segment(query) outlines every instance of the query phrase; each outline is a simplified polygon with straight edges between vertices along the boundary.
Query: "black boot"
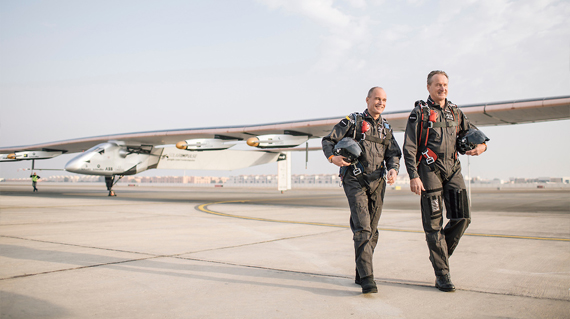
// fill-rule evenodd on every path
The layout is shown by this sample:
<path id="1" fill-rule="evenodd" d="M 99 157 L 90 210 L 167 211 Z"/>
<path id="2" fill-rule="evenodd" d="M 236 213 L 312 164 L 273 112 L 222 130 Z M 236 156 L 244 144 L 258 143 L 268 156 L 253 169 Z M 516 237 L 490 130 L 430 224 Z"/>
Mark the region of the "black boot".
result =
<path id="1" fill-rule="evenodd" d="M 372 275 L 362 278 L 361 279 L 362 294 L 373 293 L 377 293 L 378 291 L 377 286 Z"/>
<path id="2" fill-rule="evenodd" d="M 448 274 L 440 276 L 436 276 L 436 278 L 435 287 L 442 291 L 447 292 L 453 292 L 455 291 L 455 287 L 451 281 L 450 276 L 449 274 Z"/>

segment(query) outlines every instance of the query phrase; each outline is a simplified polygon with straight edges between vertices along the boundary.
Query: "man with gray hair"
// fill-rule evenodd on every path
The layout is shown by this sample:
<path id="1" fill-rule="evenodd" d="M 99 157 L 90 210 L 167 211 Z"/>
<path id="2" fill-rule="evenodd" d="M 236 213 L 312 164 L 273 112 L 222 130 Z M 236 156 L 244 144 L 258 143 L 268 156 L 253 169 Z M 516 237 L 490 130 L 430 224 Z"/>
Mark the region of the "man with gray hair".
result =
<path id="1" fill-rule="evenodd" d="M 356 268 L 355 283 L 361 285 L 363 293 L 374 293 L 378 292 L 373 273 L 373 254 L 378 241 L 378 224 L 382 209 L 386 183 L 393 184 L 398 174 L 401 151 L 393 135 L 392 129 L 386 120 L 380 116 L 385 109 L 387 98 L 385 91 L 379 87 L 374 87 L 369 90 L 366 100 L 367 108 L 363 113 L 353 113 L 341 120 L 328 135 L 322 139 L 322 149 L 330 162 L 340 167 L 340 174 L 344 190 L 350 206 L 350 226 L 353 234 Z"/>
<path id="2" fill-rule="evenodd" d="M 455 287 L 451 281 L 449 271 L 449 259 L 471 221 L 467 194 L 457 153 L 457 139 L 469 131 L 477 129 L 456 105 L 447 100 L 448 88 L 448 75 L 443 71 L 430 71 L 427 80 L 427 87 L 429 94 L 427 101 L 417 101 L 408 119 L 403 150 L 406 167 L 409 175 L 411 191 L 421 196 L 421 205 L 422 221 L 430 256 L 429 258 L 435 271 L 436 279 L 435 285 L 439 290 L 448 292 L 455 291 Z M 466 155 L 477 156 L 484 152 L 488 147 L 483 143 L 465 152 Z M 443 206 L 444 202 L 448 222 L 443 229 Z"/>

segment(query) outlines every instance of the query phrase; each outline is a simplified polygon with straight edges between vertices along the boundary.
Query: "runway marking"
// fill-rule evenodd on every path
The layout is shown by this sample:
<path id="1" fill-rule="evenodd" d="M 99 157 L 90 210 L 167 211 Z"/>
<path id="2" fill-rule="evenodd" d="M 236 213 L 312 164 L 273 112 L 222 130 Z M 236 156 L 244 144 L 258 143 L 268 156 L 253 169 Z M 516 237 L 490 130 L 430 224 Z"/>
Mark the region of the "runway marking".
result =
<path id="1" fill-rule="evenodd" d="M 270 222 L 300 224 L 332 227 L 347 228 L 348 226 L 333 224 L 324 223 L 308 222 L 291 221 L 283 220 L 279 220 L 263 218 L 245 216 L 235 215 L 218 212 L 213 211 L 206 208 L 207 206 L 215 204 L 236 203 L 243 203 L 251 200 L 237 200 L 233 201 L 229 201 L 209 203 L 200 205 L 196 208 L 200 211 L 216 215 L 227 217 L 251 220 Z"/>
<path id="2" fill-rule="evenodd" d="M 570 243 L 570 239 L 566 238 L 546 237 L 521 236 L 511 235 L 506 235 L 488 234 L 468 233 L 464 234 L 469 236 L 488 237 L 494 237 L 505 238 L 524 239 L 537 240 L 558 241 L 569 241 Z"/>
<path id="3" fill-rule="evenodd" d="M 198 205 L 197 210 L 210 214 L 226 217 L 250 220 L 269 222 L 283 223 L 298 224 L 329 227 L 346 228 L 350 227 L 346 225 L 331 224 L 327 223 L 307 222 L 283 220 L 254 217 L 230 214 L 213 211 L 206 208 L 210 205 L 219 204 L 252 202 L 254 200 L 234 200 L 230 201 L 215 202 Z M 544 237 L 528 236 L 506 235 L 496 234 L 465 233 L 464 236 L 485 237 L 521 239 L 533 240 L 556 241 L 565 241 L 570 242 L 569 238 Z M 412 230 L 388 228 L 377 228 L 381 231 L 403 232 L 418 233 L 425 233 L 421 230 Z"/>

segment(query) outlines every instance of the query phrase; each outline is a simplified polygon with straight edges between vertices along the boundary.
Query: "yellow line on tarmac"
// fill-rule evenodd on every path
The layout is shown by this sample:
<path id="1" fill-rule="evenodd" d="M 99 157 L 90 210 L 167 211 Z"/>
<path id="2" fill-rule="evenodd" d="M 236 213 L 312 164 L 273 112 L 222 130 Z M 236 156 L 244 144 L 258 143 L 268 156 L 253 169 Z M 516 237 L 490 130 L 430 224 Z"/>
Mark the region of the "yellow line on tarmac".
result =
<path id="1" fill-rule="evenodd" d="M 348 226 L 335 224 L 308 222 L 281 220 L 262 218 L 246 216 L 236 215 L 212 211 L 206 208 L 207 206 L 217 204 L 240 203 L 250 202 L 254 200 L 235 200 L 233 201 L 227 201 L 207 203 L 198 206 L 197 209 L 203 212 L 220 216 L 243 219 L 269 222 L 284 223 L 298 224 L 344 228 L 348 228 Z M 464 236 L 488 237 L 522 239 L 553 241 L 570 241 L 570 238 L 542 237 L 521 236 L 511 235 L 485 234 L 471 233 L 465 233 Z M 423 233 L 425 231 L 417 230 L 391 229 L 393 228 L 378 228 L 379 230 L 384 231 L 402 232 Z"/>
<path id="2" fill-rule="evenodd" d="M 490 234 L 469 233 L 465 233 L 464 236 L 487 237 L 507 238 L 520 239 L 540 240 L 555 241 L 570 241 L 570 239 L 566 238 L 546 237 L 542 237 L 520 236 L 512 235 Z M 405 232 L 424 233 L 424 231 L 418 230 L 409 230 L 397 229 L 379 228 L 379 230 L 388 231 L 401 232 Z"/>
<path id="3" fill-rule="evenodd" d="M 521 239 L 541 240 L 556 241 L 570 241 L 570 239 L 566 238 L 546 237 L 540 237 L 524 236 L 508 235 L 488 234 L 467 233 L 465 235 L 471 236 L 488 237 L 510 238 Z"/>
<path id="4" fill-rule="evenodd" d="M 347 226 L 341 225 L 323 223 L 307 222 L 280 220 L 261 218 L 245 216 L 235 215 L 217 212 L 209 210 L 206 207 L 213 204 L 217 204 L 247 202 L 245 201 L 229 201 L 225 202 L 218 202 L 203 204 L 198 206 L 198 210 L 211 214 L 227 217 L 237 218 L 241 219 L 262 221 L 271 222 L 283 223 L 300 224 L 320 226 L 347 228 Z"/>

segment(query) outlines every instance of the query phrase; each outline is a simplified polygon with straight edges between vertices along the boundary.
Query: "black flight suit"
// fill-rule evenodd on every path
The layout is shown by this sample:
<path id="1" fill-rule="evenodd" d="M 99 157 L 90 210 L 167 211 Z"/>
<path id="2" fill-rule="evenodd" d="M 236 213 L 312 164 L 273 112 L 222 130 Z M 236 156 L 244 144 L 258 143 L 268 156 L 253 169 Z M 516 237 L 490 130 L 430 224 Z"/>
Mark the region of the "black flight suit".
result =
<path id="1" fill-rule="evenodd" d="M 351 213 L 350 220 L 350 226 L 353 233 L 356 266 L 360 279 L 373 275 L 373 255 L 378 239 L 378 232 L 377 228 L 382 209 L 386 183 L 385 176 L 386 171 L 392 169 L 399 170 L 401 152 L 388 123 L 381 117 L 374 121 L 366 109 L 362 115 L 362 119 L 370 124 L 370 128 L 366 135 L 378 138 L 384 141 L 387 135 L 389 139 L 384 144 L 364 139 L 359 141 L 363 152 L 359 160 L 363 169 L 364 179 L 367 185 L 363 186 L 353 172 L 354 166 L 343 167 L 340 174 L 343 179 L 343 187 L 349 203 Z M 351 114 L 334 126 L 333 130 L 322 139 L 322 148 L 327 159 L 332 155 L 335 144 L 345 137 L 352 137 L 355 129 L 355 115 Z"/>
<path id="2" fill-rule="evenodd" d="M 449 273 L 449 259 L 471 221 L 468 200 L 459 160 L 457 156 L 456 143 L 457 135 L 472 128 L 476 128 L 456 106 L 447 100 L 444 110 L 430 98 L 422 104 L 437 113 L 437 118 L 434 124 L 427 133 L 427 147 L 438 157 L 430 166 L 426 157 L 419 157 L 425 140 L 420 141 L 422 145 L 418 145 L 418 141 L 422 122 L 422 107 L 421 103 L 416 102 L 416 106 L 409 116 L 405 134 L 405 138 L 403 150 L 405 163 L 410 179 L 419 177 L 425 189 L 421 195 L 421 209 L 423 226 L 430 254 L 430 258 L 436 275 L 440 277 Z M 443 202 L 445 202 L 446 216 L 449 221 L 443 229 Z"/>

